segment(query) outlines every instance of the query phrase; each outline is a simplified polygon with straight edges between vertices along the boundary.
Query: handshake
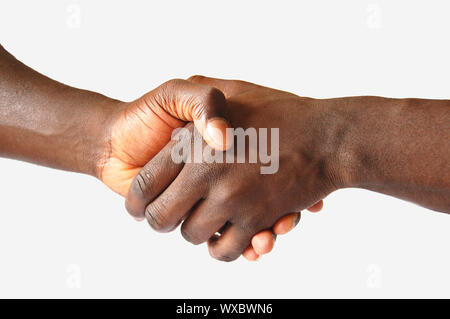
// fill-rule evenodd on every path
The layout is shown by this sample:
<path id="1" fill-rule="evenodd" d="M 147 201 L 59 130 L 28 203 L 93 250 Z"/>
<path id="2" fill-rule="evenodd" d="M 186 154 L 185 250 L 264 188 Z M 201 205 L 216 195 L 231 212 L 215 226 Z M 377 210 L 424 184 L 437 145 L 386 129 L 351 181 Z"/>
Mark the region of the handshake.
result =
<path id="1" fill-rule="evenodd" d="M 288 232 L 299 222 L 301 210 L 320 211 L 325 196 L 338 189 L 352 187 L 362 188 L 408 200 L 439 212 L 450 213 L 450 100 L 412 99 L 398 99 L 368 96 L 319 99 L 308 98 L 242 81 L 224 80 L 195 76 L 185 80 L 171 80 L 132 102 L 121 102 L 96 93 L 67 86 L 42 75 L 21 63 L 0 46 L 0 156 L 28 161 L 38 164 L 93 175 L 114 191 L 125 197 L 127 211 L 138 220 L 147 219 L 151 227 L 162 232 L 173 231 L 180 223 L 182 236 L 194 245 L 207 242 L 211 256 L 220 260 L 233 261 L 242 254 L 251 261 L 272 250 L 276 235 Z"/>
<path id="2" fill-rule="evenodd" d="M 314 104 L 312 99 L 301 98 L 292 94 L 241 81 L 224 80 L 195 76 L 185 80 L 170 80 L 132 103 L 121 103 L 112 123 L 106 149 L 96 168 L 97 176 L 114 191 L 126 197 L 126 209 L 137 220 L 146 219 L 153 229 L 163 232 L 171 231 L 181 224 L 181 233 L 186 240 L 194 244 L 207 242 L 211 256 L 224 261 L 233 261 L 241 255 L 252 261 L 272 250 L 276 235 L 286 233 L 298 223 L 301 210 L 319 211 L 322 207 L 322 199 L 335 188 L 327 158 L 329 150 L 317 151 L 327 142 L 317 124 L 323 124 L 321 106 Z"/>

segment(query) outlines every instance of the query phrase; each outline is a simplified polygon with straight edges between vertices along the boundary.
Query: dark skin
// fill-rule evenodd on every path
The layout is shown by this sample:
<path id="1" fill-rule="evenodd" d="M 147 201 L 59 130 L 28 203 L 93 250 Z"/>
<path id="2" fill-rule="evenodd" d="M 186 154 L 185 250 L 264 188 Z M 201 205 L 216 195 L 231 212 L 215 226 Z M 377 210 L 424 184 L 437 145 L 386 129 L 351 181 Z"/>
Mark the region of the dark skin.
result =
<path id="1" fill-rule="evenodd" d="M 318 100 L 307 98 L 241 81 L 222 80 L 197 76 L 190 79 L 191 82 L 216 87 L 224 93 L 228 104 L 230 119 L 234 127 L 280 128 L 280 160 L 278 173 L 270 175 L 260 175 L 260 164 L 242 163 L 198 163 L 176 164 L 170 160 L 171 150 L 177 141 L 170 142 L 135 178 L 127 198 L 127 208 L 135 214 L 145 215 L 151 226 L 158 231 L 172 230 L 182 221 L 181 231 L 185 239 L 194 244 L 199 244 L 207 241 L 211 256 L 224 261 L 234 261 L 250 245 L 252 236 L 256 233 L 269 228 L 281 217 L 293 212 L 298 212 L 316 203 L 335 190 L 350 187 L 362 188 L 404 199 L 440 212 L 450 213 L 450 100 L 398 99 L 365 96 Z M 147 176 L 157 177 L 149 180 Z"/>
<path id="2" fill-rule="evenodd" d="M 132 180 L 147 162 L 151 159 L 169 142 L 172 130 L 192 121 L 208 143 L 217 149 L 226 149 L 226 141 L 215 139 L 208 131 L 208 124 L 222 132 L 229 126 L 226 115 L 227 109 L 225 97 L 219 89 L 206 85 L 182 80 L 171 80 L 132 102 L 124 102 L 109 98 L 100 94 L 67 86 L 48 78 L 26 66 L 15 58 L 0 45 L 0 156 L 32 162 L 41 165 L 88 174 L 97 178 L 114 191 L 121 195 L 126 196 Z M 274 234 L 270 232 L 263 232 L 255 235 L 255 242 L 260 254 L 269 252 L 274 242 Z M 280 220 L 275 226 L 275 233 L 282 234 L 293 228 L 300 215 L 296 214 Z M 248 258 L 254 260 L 259 256 L 252 248 L 247 253 Z M 320 210 L 320 203 L 311 209 Z M 133 215 L 138 221 L 141 216 Z"/>

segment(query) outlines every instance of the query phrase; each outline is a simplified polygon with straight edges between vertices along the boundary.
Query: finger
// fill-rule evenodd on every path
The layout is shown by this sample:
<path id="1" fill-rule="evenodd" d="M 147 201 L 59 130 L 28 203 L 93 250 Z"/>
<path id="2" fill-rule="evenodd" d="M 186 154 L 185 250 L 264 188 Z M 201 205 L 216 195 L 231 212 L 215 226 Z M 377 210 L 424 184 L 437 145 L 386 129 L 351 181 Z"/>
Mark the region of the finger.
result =
<path id="1" fill-rule="evenodd" d="M 204 194 L 204 187 L 205 185 L 198 182 L 192 181 L 192 174 L 189 170 L 183 169 L 175 180 L 154 200 L 146 207 L 145 214 L 147 220 L 150 226 L 155 230 L 161 232 L 168 232 L 173 230 L 188 214 L 201 199 Z M 189 180 L 189 184 L 185 182 Z"/>
<path id="2" fill-rule="evenodd" d="M 245 258 L 249 261 L 256 261 L 261 257 L 255 251 L 252 246 L 249 246 L 242 254 L 244 258 Z"/>
<path id="3" fill-rule="evenodd" d="M 301 216 L 301 213 L 292 213 L 285 216 L 278 220 L 272 228 L 273 232 L 276 234 L 285 234 L 291 230 L 297 225 L 300 220 Z"/>
<path id="4" fill-rule="evenodd" d="M 181 143 L 187 143 L 190 138 L 187 136 L 182 136 L 182 134 L 192 134 L 192 130 L 185 128 L 174 138 L 149 162 L 139 171 L 133 180 L 128 191 L 125 204 L 127 210 L 131 216 L 138 220 L 145 220 L 145 210 L 148 204 L 160 194 L 176 177 L 182 169 L 184 165 L 183 161 L 175 162 L 172 158 L 172 150 Z"/>
<path id="5" fill-rule="evenodd" d="M 206 199 L 198 204 L 183 223 L 181 229 L 182 236 L 188 241 L 195 245 L 200 244 L 205 242 L 217 232 L 221 232 L 224 226 L 227 222 L 227 216 L 231 216 L 226 211 L 217 209 L 217 204 L 212 200 Z"/>
<path id="6" fill-rule="evenodd" d="M 270 230 L 264 230 L 254 235 L 251 241 L 252 246 L 257 255 L 261 255 L 269 253 L 273 248 L 275 243 L 276 235 Z"/>
<path id="7" fill-rule="evenodd" d="M 300 213 L 293 213 L 283 217 L 275 223 L 275 224 L 272 229 L 275 234 L 285 234 L 290 231 L 297 225 L 299 221 L 301 216 Z M 323 201 L 321 200 L 309 208 L 308 209 L 309 211 L 314 212 L 319 212 L 323 207 Z"/>
<path id="8" fill-rule="evenodd" d="M 236 95 L 253 88 L 258 87 L 258 85 L 248 82 L 237 80 L 229 80 L 207 77 L 199 75 L 195 75 L 188 78 L 188 81 L 195 83 L 202 84 L 214 87 L 220 90 L 224 94 L 226 98 Z"/>
<path id="9" fill-rule="evenodd" d="M 232 261 L 238 258 L 250 244 L 252 235 L 240 228 L 235 225 L 231 225 L 225 229 L 221 236 L 214 235 L 208 242 L 208 247 L 210 255 L 214 258 L 223 261 Z"/>
<path id="10" fill-rule="evenodd" d="M 310 211 L 311 212 L 318 212 L 322 210 L 323 206 L 323 200 L 321 200 L 315 204 L 307 209 Z"/>
<path id="11" fill-rule="evenodd" d="M 161 109 L 173 117 L 186 121 L 193 122 L 207 143 L 213 148 L 219 150 L 225 150 L 232 146 L 233 138 L 227 114 L 227 107 L 226 100 L 223 93 L 217 88 L 203 84 L 180 79 L 175 79 L 169 81 L 152 91 L 146 94 L 144 98 L 151 109 Z"/>

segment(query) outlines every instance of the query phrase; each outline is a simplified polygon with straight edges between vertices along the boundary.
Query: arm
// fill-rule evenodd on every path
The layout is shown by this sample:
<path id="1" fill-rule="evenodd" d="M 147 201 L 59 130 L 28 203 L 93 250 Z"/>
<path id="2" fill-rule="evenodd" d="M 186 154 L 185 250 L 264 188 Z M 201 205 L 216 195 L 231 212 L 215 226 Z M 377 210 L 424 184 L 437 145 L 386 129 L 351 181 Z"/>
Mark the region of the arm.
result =
<path id="1" fill-rule="evenodd" d="M 0 45 L 0 156 L 18 159 L 52 167 L 84 173 L 97 176 L 97 163 L 103 155 L 108 137 L 108 122 L 114 113 L 120 108 L 121 102 L 117 101 L 96 93 L 70 87 L 50 79 L 34 71 L 17 60 Z"/>
<path id="2" fill-rule="evenodd" d="M 367 189 L 404 199 L 434 210 L 450 213 L 450 100 L 396 99 L 373 97 L 350 97 L 320 101 L 330 110 L 324 117 L 324 122 L 328 127 L 332 145 L 336 146 L 333 152 L 336 156 L 335 164 L 330 164 L 338 187 L 355 187 Z"/>

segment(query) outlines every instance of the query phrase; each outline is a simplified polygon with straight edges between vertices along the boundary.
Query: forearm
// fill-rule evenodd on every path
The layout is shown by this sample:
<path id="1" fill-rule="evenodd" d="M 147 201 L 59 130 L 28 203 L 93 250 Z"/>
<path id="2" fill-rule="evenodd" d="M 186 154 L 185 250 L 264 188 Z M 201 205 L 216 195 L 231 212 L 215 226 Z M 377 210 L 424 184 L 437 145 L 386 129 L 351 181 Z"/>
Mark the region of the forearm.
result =
<path id="1" fill-rule="evenodd" d="M 359 187 L 405 199 L 437 211 L 450 212 L 450 100 L 400 99 L 392 99 L 376 97 L 352 97 L 326 100 L 332 110 L 330 117 L 338 124 L 330 125 L 334 130 L 338 169 L 339 183 L 344 187 Z"/>
<path id="2" fill-rule="evenodd" d="M 106 141 L 105 129 L 118 102 L 96 93 L 73 88 L 54 81 L 36 72 L 15 59 L 0 46 L 0 156 L 23 160 L 56 168 L 70 170 L 95 175 L 96 164 L 102 155 Z"/>

